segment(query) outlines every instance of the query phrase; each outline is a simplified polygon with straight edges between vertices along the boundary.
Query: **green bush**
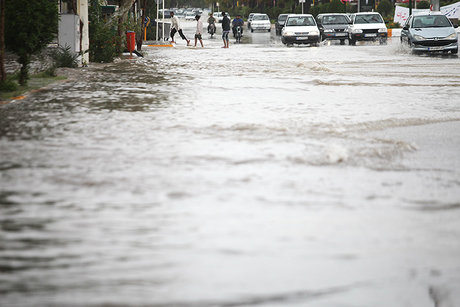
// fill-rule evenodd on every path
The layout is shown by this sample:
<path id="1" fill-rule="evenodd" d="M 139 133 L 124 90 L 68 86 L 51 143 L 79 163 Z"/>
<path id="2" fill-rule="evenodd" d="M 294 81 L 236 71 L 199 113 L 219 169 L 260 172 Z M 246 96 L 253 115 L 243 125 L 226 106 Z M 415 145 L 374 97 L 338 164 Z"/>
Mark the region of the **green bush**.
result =
<path id="1" fill-rule="evenodd" d="M 55 67 L 65 67 L 74 68 L 78 67 L 78 60 L 79 54 L 77 53 L 73 53 L 71 50 L 70 46 L 63 47 L 59 46 L 59 47 L 51 52 L 51 57 L 54 61 Z"/>
<path id="2" fill-rule="evenodd" d="M 0 91 L 9 92 L 9 91 L 13 91 L 17 90 L 18 86 L 17 83 L 12 80 L 8 78 L 6 80 L 2 81 L 0 81 Z"/>
<path id="3" fill-rule="evenodd" d="M 116 47 L 117 39 L 116 31 L 113 26 L 109 23 L 106 24 L 103 18 L 100 5 L 97 0 L 91 0 L 91 4 L 89 12 L 89 42 L 90 40 L 89 57 L 91 62 L 102 62 L 107 63 L 112 62 L 117 55 Z"/>
<path id="4" fill-rule="evenodd" d="M 91 62 L 102 62 L 107 63 L 112 62 L 117 54 L 116 49 L 116 34 L 114 30 L 109 26 L 101 23 L 97 23 L 90 26 L 90 33 L 93 33 L 90 36 L 90 43 L 89 56 Z"/>

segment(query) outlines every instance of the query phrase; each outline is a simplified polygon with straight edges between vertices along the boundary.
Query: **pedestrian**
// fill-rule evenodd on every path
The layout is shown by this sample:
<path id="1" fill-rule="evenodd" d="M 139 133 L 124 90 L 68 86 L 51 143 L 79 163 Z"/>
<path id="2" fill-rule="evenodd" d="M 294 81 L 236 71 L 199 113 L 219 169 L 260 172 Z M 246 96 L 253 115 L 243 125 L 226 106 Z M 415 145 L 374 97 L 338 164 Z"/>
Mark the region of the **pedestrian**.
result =
<path id="1" fill-rule="evenodd" d="M 231 23 L 230 20 L 225 12 L 222 12 L 223 19 L 222 22 L 222 37 L 224 44 L 225 45 L 221 48 L 229 48 L 229 38 L 228 38 L 230 30 L 231 30 L 230 23 Z"/>
<path id="2" fill-rule="evenodd" d="M 197 44 L 197 40 L 199 40 L 202 47 L 202 48 L 204 47 L 202 39 L 202 33 L 201 33 L 203 28 L 203 24 L 201 20 L 201 16 L 200 15 L 196 15 L 195 18 L 197 21 L 197 26 L 195 36 L 195 46 L 194 44 L 195 48 Z"/>
<path id="3" fill-rule="evenodd" d="M 189 46 L 190 42 L 191 41 L 187 39 L 183 33 L 182 28 L 181 30 L 179 19 L 175 16 L 173 11 L 170 12 L 171 22 L 171 30 L 170 34 L 171 38 L 171 43 L 175 43 L 174 38 L 175 33 L 178 32 L 182 39 L 187 41 L 187 46 Z"/>

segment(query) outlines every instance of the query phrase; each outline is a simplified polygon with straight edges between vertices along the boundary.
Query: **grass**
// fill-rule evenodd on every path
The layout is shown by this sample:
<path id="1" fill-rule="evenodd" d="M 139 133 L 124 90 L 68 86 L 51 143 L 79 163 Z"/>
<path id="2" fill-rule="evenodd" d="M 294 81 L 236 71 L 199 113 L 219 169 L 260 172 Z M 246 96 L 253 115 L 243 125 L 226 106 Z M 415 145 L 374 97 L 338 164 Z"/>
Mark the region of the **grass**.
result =
<path id="1" fill-rule="evenodd" d="M 63 76 L 50 76 L 45 73 L 40 73 L 31 76 L 26 86 L 22 86 L 18 85 L 16 89 L 11 91 L 5 90 L 0 90 L 0 101 L 4 101 L 9 100 L 22 95 L 27 92 L 39 89 L 44 87 L 57 81 L 64 80 L 67 78 Z"/>

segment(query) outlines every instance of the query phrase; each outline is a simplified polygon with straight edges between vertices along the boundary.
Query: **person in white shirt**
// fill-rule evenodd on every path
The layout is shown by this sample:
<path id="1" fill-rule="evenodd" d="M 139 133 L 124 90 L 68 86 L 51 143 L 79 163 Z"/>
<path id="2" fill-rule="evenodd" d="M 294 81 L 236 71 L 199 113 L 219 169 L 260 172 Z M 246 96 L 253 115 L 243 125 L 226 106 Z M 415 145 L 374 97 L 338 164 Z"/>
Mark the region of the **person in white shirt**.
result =
<path id="1" fill-rule="evenodd" d="M 187 39 L 183 33 L 183 32 L 180 26 L 179 20 L 177 16 L 175 16 L 173 11 L 170 12 L 171 20 L 171 30 L 170 35 L 172 40 L 171 41 L 172 43 L 176 42 L 174 40 L 174 36 L 176 32 L 178 32 L 182 39 L 187 41 L 187 47 L 190 43 L 190 40 Z"/>
<path id="2" fill-rule="evenodd" d="M 197 26 L 195 36 L 195 46 L 194 44 L 195 48 L 197 44 L 197 40 L 199 40 L 202 47 L 202 48 L 204 47 L 202 39 L 202 34 L 203 24 L 200 18 L 202 17 L 200 15 L 196 15 L 195 18 L 197 21 Z"/>

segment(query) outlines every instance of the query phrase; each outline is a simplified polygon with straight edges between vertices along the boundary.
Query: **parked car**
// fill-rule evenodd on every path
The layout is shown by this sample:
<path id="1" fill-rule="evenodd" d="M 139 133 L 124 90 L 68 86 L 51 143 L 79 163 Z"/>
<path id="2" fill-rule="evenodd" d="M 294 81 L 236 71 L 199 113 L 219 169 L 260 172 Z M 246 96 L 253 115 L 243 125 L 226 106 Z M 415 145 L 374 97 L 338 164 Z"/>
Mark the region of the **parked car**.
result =
<path id="1" fill-rule="evenodd" d="M 437 12 L 433 12 L 426 14 L 419 14 L 415 16 L 410 16 L 407 20 L 401 32 L 401 43 L 406 42 L 410 47 L 414 51 L 432 52 L 435 51 L 450 52 L 454 54 L 458 54 L 458 35 L 456 32 L 457 25 L 453 25 L 447 17 L 441 13 Z"/>
<path id="2" fill-rule="evenodd" d="M 251 21 L 250 28 L 251 32 L 253 32 L 256 30 L 268 31 L 269 33 L 271 30 L 271 25 L 270 20 L 267 14 L 254 14 Z"/>
<path id="3" fill-rule="evenodd" d="M 317 46 L 320 41 L 320 32 L 318 28 L 315 20 L 312 15 L 308 14 L 290 14 L 287 18 L 283 29 L 281 33 L 282 37 L 281 38 L 282 43 L 287 45 L 298 44 L 309 44 Z"/>
<path id="4" fill-rule="evenodd" d="M 351 23 L 348 27 L 347 31 L 350 45 L 355 45 L 357 41 L 374 41 L 378 40 L 381 44 L 385 44 L 387 41 L 387 29 L 384 21 L 382 17 L 379 13 L 375 12 L 364 12 L 362 13 L 356 13 L 351 15 Z"/>
<path id="5" fill-rule="evenodd" d="M 170 15 L 171 11 L 171 10 L 160 10 L 159 13 L 160 18 L 164 18 L 167 19 L 172 17 Z"/>
<path id="6" fill-rule="evenodd" d="M 348 37 L 348 33 L 347 30 L 349 25 L 351 21 L 346 14 L 331 13 L 329 14 L 318 14 L 317 19 L 318 27 L 320 31 L 321 40 L 340 40 L 340 44 L 343 45 Z"/>
<path id="7" fill-rule="evenodd" d="M 251 13 L 248 15 L 247 24 L 248 29 L 250 29 L 251 22 L 253 17 L 255 14 L 256 13 Z"/>
<path id="8" fill-rule="evenodd" d="M 214 11 L 213 16 L 216 20 L 218 23 L 222 23 L 223 17 L 222 12 L 215 12 Z M 226 14 L 229 19 L 231 19 L 230 15 L 227 12 Z"/>
<path id="9" fill-rule="evenodd" d="M 186 13 L 185 16 L 185 20 L 187 20 L 191 21 L 195 20 L 195 14 L 196 16 L 195 12 L 191 11 L 190 11 Z"/>
<path id="10" fill-rule="evenodd" d="M 276 22 L 275 23 L 275 29 L 276 35 L 281 35 L 281 31 L 284 26 L 285 20 L 286 22 L 287 16 L 290 14 L 280 14 L 278 17 Z"/>

